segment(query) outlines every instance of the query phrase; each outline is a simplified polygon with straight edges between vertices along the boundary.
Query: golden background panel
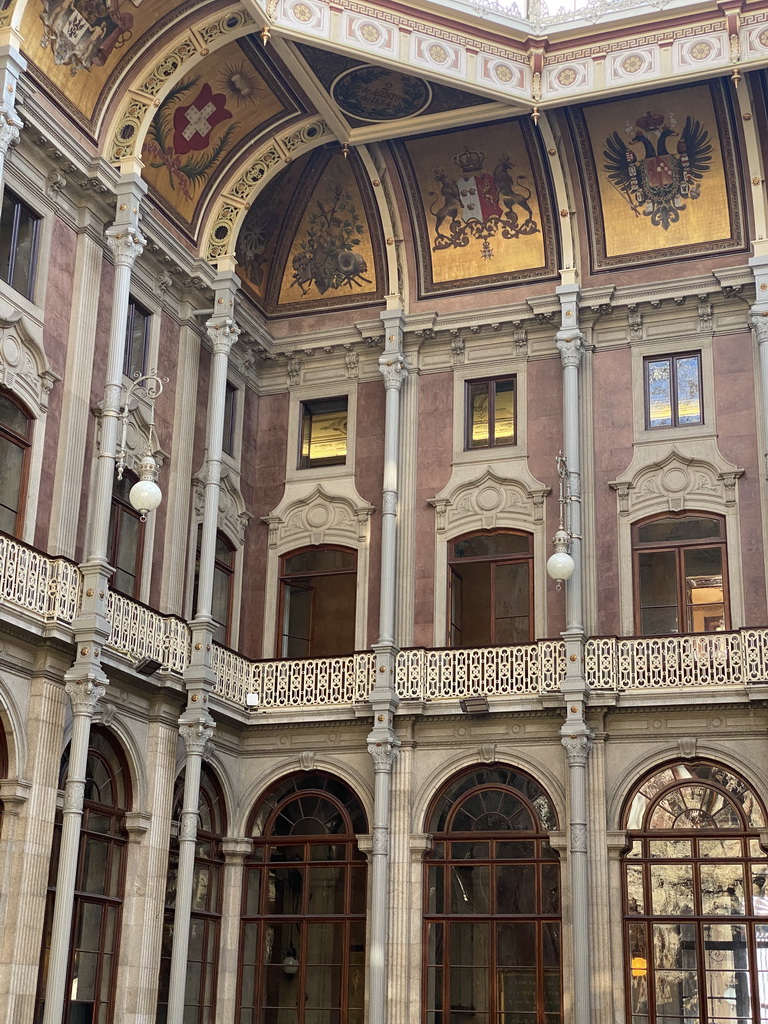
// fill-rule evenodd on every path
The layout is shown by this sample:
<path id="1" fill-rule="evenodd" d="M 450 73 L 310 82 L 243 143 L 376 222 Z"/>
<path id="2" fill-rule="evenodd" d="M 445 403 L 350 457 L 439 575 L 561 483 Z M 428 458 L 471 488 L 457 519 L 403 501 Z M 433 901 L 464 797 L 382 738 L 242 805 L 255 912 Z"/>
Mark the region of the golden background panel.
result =
<path id="1" fill-rule="evenodd" d="M 143 176 L 148 183 L 176 213 L 188 223 L 192 222 L 205 185 L 230 152 L 248 135 L 258 134 L 259 129 L 283 110 L 283 103 L 272 91 L 239 43 L 232 42 L 208 57 L 170 91 L 159 107 L 146 138 L 142 152 L 144 167 Z"/>
<path id="2" fill-rule="evenodd" d="M 702 85 L 591 106 L 582 110 L 598 184 L 607 258 L 730 238 L 732 229 L 722 147 L 712 95 L 708 86 Z"/>
<path id="3" fill-rule="evenodd" d="M 426 227 L 434 283 L 461 281 L 543 267 L 546 262 L 541 207 L 530 157 L 518 122 L 505 123 L 409 140 L 405 144 L 417 186 L 421 220 Z"/>
<path id="4" fill-rule="evenodd" d="M 293 239 L 285 262 L 277 300 L 278 305 L 296 304 L 311 305 L 322 299 L 356 297 L 377 294 L 376 268 L 367 210 L 350 162 L 340 152 L 331 157 L 310 194 Z"/>

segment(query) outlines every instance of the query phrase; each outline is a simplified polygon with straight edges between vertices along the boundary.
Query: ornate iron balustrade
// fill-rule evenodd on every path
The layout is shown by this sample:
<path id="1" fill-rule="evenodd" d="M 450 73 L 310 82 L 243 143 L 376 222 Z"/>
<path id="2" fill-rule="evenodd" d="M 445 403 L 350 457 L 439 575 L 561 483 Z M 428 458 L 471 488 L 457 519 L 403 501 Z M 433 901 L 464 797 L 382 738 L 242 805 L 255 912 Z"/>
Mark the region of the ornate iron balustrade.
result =
<path id="1" fill-rule="evenodd" d="M 623 692 L 740 687 L 768 682 L 768 628 L 745 628 L 735 632 L 634 638 L 600 637 L 586 640 L 584 662 L 586 682 L 592 692 Z M 491 697 L 534 697 L 558 692 L 566 670 L 564 641 L 558 639 L 505 647 L 401 650 L 396 656 L 396 684 L 401 698 L 435 702 L 482 694 Z M 345 657 L 290 660 L 252 661 L 214 643 L 211 661 L 217 677 L 216 694 L 242 707 L 249 693 L 257 694 L 260 708 L 271 709 L 353 705 L 367 699 L 374 682 L 375 656 L 371 651 Z M 53 558 L 0 533 L 0 602 L 24 611 L 44 625 L 52 623 L 70 627 L 79 607 L 82 580 L 78 567 L 64 558 Z M 136 660 L 150 656 L 166 669 L 181 675 L 190 661 L 190 629 L 183 620 L 162 614 L 112 591 L 106 609 L 113 628 L 107 647 Z"/>

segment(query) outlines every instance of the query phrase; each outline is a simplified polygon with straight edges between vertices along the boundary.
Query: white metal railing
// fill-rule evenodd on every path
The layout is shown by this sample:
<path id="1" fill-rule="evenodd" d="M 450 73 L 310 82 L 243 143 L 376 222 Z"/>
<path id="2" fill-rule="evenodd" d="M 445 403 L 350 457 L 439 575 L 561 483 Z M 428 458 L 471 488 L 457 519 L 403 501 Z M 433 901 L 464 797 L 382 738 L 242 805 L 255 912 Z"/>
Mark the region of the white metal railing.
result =
<path id="1" fill-rule="evenodd" d="M 165 668 L 182 674 L 189 661 L 190 647 L 190 630 L 186 623 L 174 617 L 162 615 L 143 605 L 111 590 L 107 598 L 107 617 L 113 627 L 107 646 L 137 659 L 148 657 L 157 660 Z"/>
<path id="2" fill-rule="evenodd" d="M 40 616 L 47 622 L 59 622 L 66 625 L 71 623 L 79 606 L 81 583 L 81 575 L 76 565 L 62 558 L 51 558 L 5 535 L 0 535 L 0 598 L 10 604 Z"/>
<path id="3" fill-rule="evenodd" d="M 599 637 L 585 641 L 585 678 L 593 692 L 620 692 L 739 687 L 768 682 L 768 628 L 748 628 L 726 633 L 633 638 Z M 566 670 L 564 641 L 557 639 L 504 647 L 402 650 L 396 656 L 396 686 L 401 698 L 436 701 L 482 694 L 492 697 L 533 696 L 558 692 Z M 375 656 L 371 651 L 345 657 L 292 660 L 252 661 L 223 647 L 213 645 L 213 667 L 217 677 L 216 694 L 242 707 L 248 693 L 256 693 L 261 708 L 293 708 L 313 706 L 348 706 L 366 700 L 374 684 Z M 80 606 L 81 576 L 78 567 L 64 558 L 52 558 L 0 533 L 0 601 L 36 616 L 42 622 L 70 626 Z M 107 647 L 136 659 L 151 657 L 175 673 L 182 674 L 190 660 L 190 629 L 184 621 L 157 612 L 120 594 L 110 592 L 106 611 L 113 628 Z"/>

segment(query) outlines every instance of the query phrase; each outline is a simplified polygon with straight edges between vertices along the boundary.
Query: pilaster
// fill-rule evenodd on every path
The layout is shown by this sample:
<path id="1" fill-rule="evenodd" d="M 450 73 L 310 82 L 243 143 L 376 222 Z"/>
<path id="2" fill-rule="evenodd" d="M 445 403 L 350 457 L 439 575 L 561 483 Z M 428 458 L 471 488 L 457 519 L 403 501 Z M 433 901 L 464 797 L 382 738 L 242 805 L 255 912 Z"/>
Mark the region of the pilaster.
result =
<path id="1" fill-rule="evenodd" d="M 241 906 L 244 862 L 252 850 L 252 840 L 247 838 L 228 837 L 222 840 L 221 849 L 224 859 L 222 902 L 222 919 L 220 945 L 221 950 L 235 950 L 239 949 Z M 238 995 L 238 962 L 236 956 L 224 956 L 220 957 L 217 984 L 216 1021 L 234 1021 Z"/>

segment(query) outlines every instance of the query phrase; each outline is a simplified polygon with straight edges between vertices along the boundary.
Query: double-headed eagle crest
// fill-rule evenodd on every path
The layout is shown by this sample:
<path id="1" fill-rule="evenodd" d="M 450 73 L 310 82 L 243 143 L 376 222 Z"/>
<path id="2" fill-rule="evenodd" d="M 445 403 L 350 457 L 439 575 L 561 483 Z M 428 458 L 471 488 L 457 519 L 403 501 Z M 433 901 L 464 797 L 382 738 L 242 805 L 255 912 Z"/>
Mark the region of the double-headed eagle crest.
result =
<path id="1" fill-rule="evenodd" d="M 627 123 L 625 130 L 627 142 L 615 131 L 605 140 L 604 167 L 609 180 L 626 200 L 636 215 L 650 217 L 651 223 L 666 230 L 680 219 L 680 212 L 687 208 L 687 203 L 700 197 L 700 180 L 710 168 L 713 147 L 709 133 L 698 120 L 688 114 L 682 132 L 677 132 L 677 121 L 673 113 L 668 117 L 648 111 L 633 124 Z"/>

